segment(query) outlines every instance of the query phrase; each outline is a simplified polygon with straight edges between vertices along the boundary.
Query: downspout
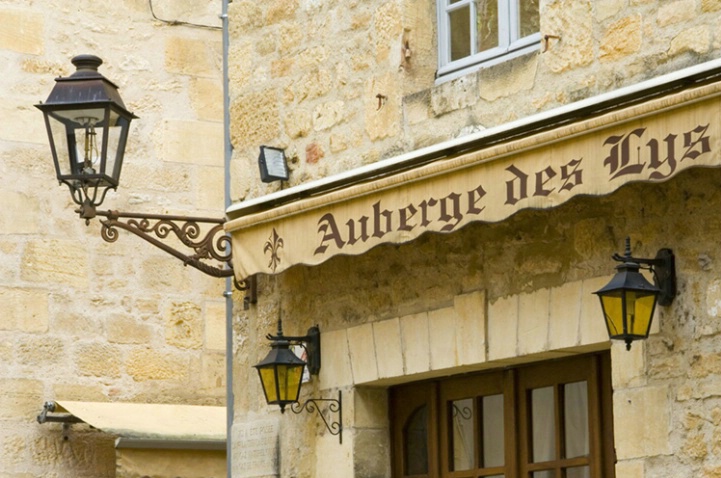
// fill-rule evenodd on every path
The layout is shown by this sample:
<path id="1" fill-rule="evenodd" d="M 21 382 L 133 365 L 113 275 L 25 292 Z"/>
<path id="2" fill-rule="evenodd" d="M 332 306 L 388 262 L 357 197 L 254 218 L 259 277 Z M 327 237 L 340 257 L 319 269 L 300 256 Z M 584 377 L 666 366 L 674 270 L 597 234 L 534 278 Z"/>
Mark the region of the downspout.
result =
<path id="1" fill-rule="evenodd" d="M 228 4 L 233 0 L 222 0 L 222 12 L 220 17 L 222 21 L 222 80 L 223 102 L 224 152 L 224 198 L 226 211 L 231 204 L 230 183 L 230 167 L 232 155 L 232 146 L 230 138 L 230 112 L 229 89 L 229 31 Z M 226 410 L 227 417 L 226 446 L 226 462 L 227 478 L 232 478 L 232 429 L 234 413 L 233 372 L 233 287 L 232 277 L 227 277 L 224 294 L 226 305 Z"/>

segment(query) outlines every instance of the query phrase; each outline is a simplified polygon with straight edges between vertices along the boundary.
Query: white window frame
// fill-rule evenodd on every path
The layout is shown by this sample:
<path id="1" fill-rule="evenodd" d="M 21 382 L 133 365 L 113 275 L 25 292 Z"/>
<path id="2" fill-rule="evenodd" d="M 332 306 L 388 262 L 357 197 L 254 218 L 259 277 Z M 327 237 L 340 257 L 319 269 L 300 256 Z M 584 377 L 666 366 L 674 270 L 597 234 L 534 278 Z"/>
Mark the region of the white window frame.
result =
<path id="1" fill-rule="evenodd" d="M 477 24 L 477 11 L 476 0 L 459 0 L 454 3 L 449 0 L 437 0 L 438 24 L 438 67 L 437 76 L 438 80 L 445 80 L 449 77 L 456 77 L 484 66 L 489 66 L 540 48 L 541 33 L 537 32 L 525 37 L 519 38 L 520 31 L 518 5 L 519 0 L 498 0 L 498 18 L 499 46 L 482 52 L 476 52 Z M 450 61 L 450 13 L 461 8 L 470 8 L 471 55 L 455 61 Z"/>

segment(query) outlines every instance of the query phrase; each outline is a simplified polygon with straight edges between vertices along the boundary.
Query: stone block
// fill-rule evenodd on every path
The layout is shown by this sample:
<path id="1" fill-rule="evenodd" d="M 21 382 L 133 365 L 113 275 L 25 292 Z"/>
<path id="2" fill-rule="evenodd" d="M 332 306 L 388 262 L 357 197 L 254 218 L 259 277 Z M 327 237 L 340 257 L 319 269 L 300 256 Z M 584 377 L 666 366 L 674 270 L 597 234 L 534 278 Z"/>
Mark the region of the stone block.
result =
<path id="1" fill-rule="evenodd" d="M 231 133 L 233 145 L 237 148 L 250 147 L 257 148 L 259 144 L 280 136 L 280 120 L 279 106 L 275 90 L 248 94 L 238 98 L 231 103 Z"/>
<path id="2" fill-rule="evenodd" d="M 672 454 L 672 450 L 669 439 L 672 428 L 670 417 L 670 407 L 667 388 L 663 386 L 658 386 L 615 391 L 613 399 L 615 445 L 618 459 L 623 460 Z"/>
<path id="3" fill-rule="evenodd" d="M 326 433 L 315 438 L 315 451 L 313 454 L 315 457 L 315 478 L 324 478 L 353 477 L 354 473 L 355 439 L 352 430 L 346 429 L 343 433 L 343 442 L 340 444 L 337 436 Z"/>
<path id="4" fill-rule="evenodd" d="M 103 402 L 109 400 L 103 390 L 103 385 L 98 382 L 92 385 L 86 385 L 78 383 L 70 383 L 54 384 L 52 388 L 53 390 L 53 396 L 57 400 L 86 401 Z"/>
<path id="5" fill-rule="evenodd" d="M 450 368 L 457 365 L 456 326 L 456 315 L 453 307 L 449 307 L 428 312 L 428 331 L 430 350 L 430 366 L 431 370 L 436 370 Z"/>
<path id="6" fill-rule="evenodd" d="M 298 0 L 273 0 L 268 6 L 268 10 L 266 16 L 265 25 L 271 25 L 286 20 L 290 20 L 294 18 L 299 7 L 299 3 Z"/>
<path id="7" fill-rule="evenodd" d="M 626 478 L 645 478 L 644 462 L 641 460 L 630 460 L 626 461 L 617 461 L 615 468 L 616 476 Z"/>
<path id="8" fill-rule="evenodd" d="M 549 350 L 577 346 L 579 339 L 579 322 L 581 310 L 580 306 L 583 290 L 581 280 L 564 284 L 560 287 L 551 289 L 550 294 L 550 310 L 549 315 L 550 319 L 549 330 Z"/>
<path id="9" fill-rule="evenodd" d="M 624 341 L 612 341 L 611 353 L 612 371 L 612 385 L 614 390 L 639 386 L 646 383 L 646 369 L 645 364 L 646 341 L 635 341 L 630 351 L 627 351 Z"/>
<path id="10" fill-rule="evenodd" d="M 178 74 L 217 78 L 220 73 L 221 60 L 220 62 L 221 45 L 220 41 L 208 41 L 207 39 L 178 37 L 169 37 L 165 39 L 165 67 L 168 72 Z"/>
<path id="11" fill-rule="evenodd" d="M 141 277 L 141 282 L 148 291 L 170 289 L 176 291 L 190 291 L 192 274 L 203 274 L 200 272 L 184 267 L 182 262 L 175 258 L 170 256 L 159 256 L 145 258 L 141 264 L 140 271 L 137 275 Z"/>
<path id="12" fill-rule="evenodd" d="M 458 365 L 467 365 L 485 362 L 486 358 L 486 295 L 484 290 L 467 294 L 457 295 L 454 299 L 454 306 L 456 317 L 455 341 Z"/>
<path id="13" fill-rule="evenodd" d="M 188 359 L 186 354 L 182 353 L 173 354 L 153 349 L 139 349 L 131 352 L 128 357 L 126 365 L 127 373 L 135 380 L 140 382 L 152 380 L 179 380 L 188 378 Z"/>
<path id="14" fill-rule="evenodd" d="M 688 52 L 703 54 L 708 52 L 711 47 L 711 34 L 707 25 L 701 25 L 685 30 L 672 39 L 668 52 L 668 56 L 673 56 Z"/>
<path id="15" fill-rule="evenodd" d="M 721 3 L 716 0 L 701 0 L 701 8 L 702 12 L 712 12 L 721 10 Z"/>
<path id="16" fill-rule="evenodd" d="M 343 120 L 344 114 L 344 109 L 345 105 L 343 101 L 334 101 L 320 104 L 314 109 L 312 118 L 314 131 L 320 131 L 329 129 L 336 125 Z"/>
<path id="17" fill-rule="evenodd" d="M 499 98 L 520 95 L 522 92 L 531 90 L 534 86 L 539 62 L 539 56 L 534 54 L 517 58 L 491 68 L 479 72 L 479 77 L 478 84 L 480 97 L 488 101 L 494 101 Z"/>
<path id="18" fill-rule="evenodd" d="M 353 395 L 354 405 L 353 428 L 374 428 L 379 429 L 388 427 L 388 394 L 385 389 L 368 387 L 355 388 Z"/>
<path id="19" fill-rule="evenodd" d="M 373 329 L 377 361 L 378 373 L 379 378 L 399 377 L 403 375 L 403 360 L 400 330 L 400 322 L 398 318 L 386 320 L 373 323 Z"/>
<path id="20" fill-rule="evenodd" d="M 0 323 L 0 330 L 6 330 L 37 333 L 45 332 L 48 330 L 49 316 L 48 293 L 46 291 L 31 289 L 9 288 L 0 288 L 0 308 L 3 312 L 3 319 Z"/>
<path id="21" fill-rule="evenodd" d="M 518 349 L 519 355 L 525 355 L 533 353 L 537 353 L 548 350 L 549 316 L 550 289 L 541 289 L 528 294 L 522 294 L 519 296 L 518 319 Z"/>
<path id="22" fill-rule="evenodd" d="M 207 350 L 222 351 L 226 351 L 226 306 L 225 302 L 215 301 L 209 301 L 205 303 L 204 322 L 204 329 L 205 347 Z"/>
<path id="23" fill-rule="evenodd" d="M 442 84 L 432 89 L 430 101 L 431 113 L 433 116 L 437 116 L 470 106 L 474 105 L 478 102 L 479 94 L 479 89 L 484 87 L 479 84 L 478 75 L 474 74 L 470 74 Z"/>
<path id="24" fill-rule="evenodd" d="M 660 27 L 665 27 L 672 24 L 688 21 L 696 17 L 696 4 L 695 0 L 677 0 L 660 4 L 658 8 L 657 18 L 657 22 Z"/>
<path id="25" fill-rule="evenodd" d="M 193 121 L 169 120 L 163 124 L 163 157 L 164 161 L 220 167 L 222 168 L 224 163 L 223 126 L 221 122 Z"/>
<path id="26" fill-rule="evenodd" d="M 401 339 L 404 363 L 404 368 L 407 375 L 418 373 L 426 372 L 430 370 L 430 341 L 429 334 L 428 317 L 427 313 L 420 313 L 404 316 L 400 318 Z"/>
<path id="27" fill-rule="evenodd" d="M 390 455 L 391 446 L 389 433 L 383 429 L 356 429 L 354 434 L 353 453 L 354 458 L 353 469 L 353 474 L 345 476 L 362 477 L 384 477 L 391 476 Z"/>
<path id="28" fill-rule="evenodd" d="M 284 123 L 286 131 L 290 138 L 294 139 L 307 136 L 311 131 L 313 126 L 311 112 L 303 108 L 294 108 L 293 110 L 288 112 L 284 119 Z"/>
<path id="29" fill-rule="evenodd" d="M 78 374 L 85 376 L 119 378 L 121 373 L 122 353 L 120 348 L 114 345 L 103 343 L 79 343 L 74 346 L 73 358 Z"/>
<path id="30" fill-rule="evenodd" d="M 397 136 L 401 130 L 401 97 L 399 80 L 397 75 L 387 74 L 376 78 L 372 78 L 367 81 L 365 86 L 364 105 L 365 130 L 369 137 L 373 141 Z"/>
<path id="31" fill-rule="evenodd" d="M 112 343 L 127 344 L 149 344 L 154 334 L 154 330 L 149 324 L 136 321 L 132 318 L 125 315 L 114 315 L 106 318 L 106 332 L 108 341 Z"/>
<path id="32" fill-rule="evenodd" d="M 351 368 L 350 355 L 347 335 L 345 329 L 334 331 L 324 331 L 321 335 L 322 364 L 319 376 L 319 386 L 324 390 L 348 386 L 353 384 L 353 374 Z"/>
<path id="33" fill-rule="evenodd" d="M 203 319 L 200 306 L 195 303 L 189 302 L 176 302 L 172 303 L 167 313 L 165 320 L 165 341 L 170 345 L 184 349 L 200 349 L 203 345 L 203 336 L 204 328 Z"/>
<path id="34" fill-rule="evenodd" d="M 614 16 L 622 10 L 626 5 L 626 0 L 602 0 L 594 2 L 594 14 L 596 22 L 601 22 L 609 18 Z"/>
<path id="35" fill-rule="evenodd" d="M 49 363 L 53 364 L 58 367 L 65 363 L 66 356 L 64 343 L 55 336 L 43 335 L 32 335 L 30 336 L 24 336 L 16 339 L 16 359 L 21 364 L 32 367 L 41 367 Z"/>
<path id="36" fill-rule="evenodd" d="M 642 19 L 641 15 L 632 15 L 623 18 L 614 23 L 607 28 L 600 43 L 599 58 L 602 62 L 614 62 L 631 55 L 639 51 L 642 43 Z"/>
<path id="37" fill-rule="evenodd" d="M 353 382 L 356 384 L 373 381 L 378 379 L 378 371 L 373 330 L 373 326 L 371 323 L 347 329 L 347 333 L 353 377 Z"/>
<path id="38" fill-rule="evenodd" d="M 45 16 L 42 11 L 21 10 L 12 8 L 0 8 L 0 50 L 9 50 L 18 53 L 32 55 L 39 55 L 44 52 Z"/>
<path id="39" fill-rule="evenodd" d="M 88 255 L 85 248 L 77 247 L 77 241 L 43 239 L 39 239 L 28 242 L 22 257 L 21 272 L 21 278 L 29 282 L 60 284 L 86 290 L 89 284 L 88 279 Z"/>
<path id="40" fill-rule="evenodd" d="M 0 192 L 0 204 L 3 204 L 3 213 L 0 217 L 0 234 L 34 234 L 40 232 L 40 228 L 42 223 L 42 215 L 37 198 L 26 194 L 13 191 L 4 190 Z"/>
<path id="41" fill-rule="evenodd" d="M 213 211 L 212 217 L 221 217 L 225 208 L 225 190 L 224 186 L 225 176 L 225 172 L 223 166 L 218 167 L 200 167 L 196 168 L 195 173 L 196 188 L 195 189 L 196 199 L 195 204 L 198 209 Z"/>
<path id="42" fill-rule="evenodd" d="M 189 85 L 189 94 L 191 102 L 198 118 L 204 120 L 214 122 L 221 122 L 223 119 L 223 98 L 222 83 L 216 79 L 200 78 L 193 78 Z"/>
<path id="43" fill-rule="evenodd" d="M 580 345 L 587 345 L 605 342 L 609 340 L 608 333 L 598 297 L 593 293 L 604 286 L 611 280 L 612 276 L 604 276 L 583 281 L 582 285 L 580 323 Z"/>
<path id="44" fill-rule="evenodd" d="M 224 393 L 226 381 L 226 366 L 225 355 L 220 353 L 216 353 L 212 354 L 204 354 L 201 359 L 201 372 L 200 381 L 201 387 L 205 390 L 214 390 L 219 394 Z"/>
<path id="45" fill-rule="evenodd" d="M 506 297 L 500 298 L 488 305 L 488 360 L 494 360 L 515 357 L 517 356 L 518 319 L 518 295 L 514 295 Z"/>
<path id="46" fill-rule="evenodd" d="M 591 64 L 596 56 L 596 47 L 593 36 L 588 33 L 594 31 L 594 25 L 592 9 L 592 1 L 575 1 L 573 2 L 550 2 L 546 4 L 542 17 L 544 21 L 543 29 L 544 33 L 562 36 L 562 40 L 554 44 L 552 48 L 543 54 L 542 60 L 555 74 Z"/>
<path id="47" fill-rule="evenodd" d="M 375 42 L 375 58 L 378 65 L 388 63 L 390 58 L 391 65 L 395 66 L 395 62 L 400 63 L 400 49 L 403 31 L 402 19 L 403 19 L 400 2 L 382 2 L 374 13 L 373 21 L 374 33 L 373 37 Z"/>
<path id="48" fill-rule="evenodd" d="M 43 403 L 47 397 L 43 397 L 44 387 L 42 382 L 38 380 L 22 379 L 0 378 L 0 408 L 0 419 L 23 420 L 29 422 L 33 421 L 40 411 Z"/>

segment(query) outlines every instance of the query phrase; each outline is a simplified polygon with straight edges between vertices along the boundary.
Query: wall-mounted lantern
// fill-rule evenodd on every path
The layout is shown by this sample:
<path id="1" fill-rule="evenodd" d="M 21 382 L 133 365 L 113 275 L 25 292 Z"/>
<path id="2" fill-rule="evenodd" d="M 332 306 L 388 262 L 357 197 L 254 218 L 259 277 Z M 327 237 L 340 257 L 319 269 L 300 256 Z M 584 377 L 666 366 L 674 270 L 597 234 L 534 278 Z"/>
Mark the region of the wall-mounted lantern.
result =
<path id="1" fill-rule="evenodd" d="M 35 106 L 43 112 L 58 181 L 69 186 L 73 201 L 80 206 L 75 210 L 87 223 L 96 216 L 101 216 L 101 235 L 106 242 L 114 242 L 119 238 L 118 228 L 128 231 L 179 259 L 184 263 L 214 277 L 233 277 L 231 243 L 223 228 L 224 218 L 193 217 L 97 210 L 110 189 L 115 190 L 119 184 L 130 123 L 136 116 L 127 110 L 114 83 L 105 78 L 98 70 L 103 61 L 95 55 L 80 55 L 71 59 L 77 70 L 68 77 L 55 78 L 56 84 L 46 101 Z M 252 277 L 250 281 L 234 282 L 239 290 L 249 291 L 248 302 L 256 303 Z M 190 251 L 185 251 L 175 245 L 178 241 L 165 242 L 172 234 Z"/>
<path id="2" fill-rule="evenodd" d="M 69 186 L 73 200 L 81 207 L 80 217 L 89 219 L 95 216 L 95 207 L 102 203 L 109 189 L 116 189 L 119 182 L 130 123 L 136 116 L 127 110 L 119 94 L 117 86 L 97 71 L 102 62 L 101 58 L 91 55 L 79 55 L 71 60 L 78 70 L 68 77 L 56 78 L 56 84 L 45 102 L 35 106 L 43 112 L 58 181 Z"/>
<path id="3" fill-rule="evenodd" d="M 260 152 L 258 160 L 260 173 L 261 181 L 267 183 L 280 180 L 285 181 L 289 180 L 289 171 L 284 150 L 278 148 L 267 146 L 260 146 Z"/>
<path id="4" fill-rule="evenodd" d="M 631 257 L 630 238 L 627 238 L 624 257 L 614 253 L 613 259 L 621 263 L 616 267 L 617 273 L 606 286 L 595 292 L 599 296 L 609 337 L 625 341 L 627 350 L 630 350 L 632 341 L 648 338 L 656 304 L 667 306 L 671 304 L 676 294 L 675 258 L 671 249 L 660 249 L 654 259 L 637 258 Z M 639 271 L 644 265 L 654 275 L 654 284 L 650 283 Z"/>
<path id="5" fill-rule="evenodd" d="M 266 338 L 271 341 L 271 350 L 263 360 L 254 366 L 258 371 L 266 401 L 270 405 L 280 405 L 281 414 L 285 412 L 285 407 L 289 405 L 292 412 L 298 414 L 305 410 L 310 413 L 317 411 L 331 435 L 338 435 L 342 444 L 342 394 L 338 391 L 338 399 L 328 399 L 318 398 L 310 399 L 301 405 L 298 402 L 302 385 L 303 372 L 306 365 L 311 376 L 319 373 L 321 364 L 320 343 L 320 331 L 317 326 L 311 327 L 305 336 L 284 336 L 282 329 L 282 320 L 278 319 L 277 335 L 268 334 Z M 324 414 L 317 405 L 322 402 L 328 403 L 327 412 L 338 414 L 338 419 L 329 423 Z M 301 359 L 290 349 L 290 345 L 301 345 L 306 349 L 307 363 Z"/>

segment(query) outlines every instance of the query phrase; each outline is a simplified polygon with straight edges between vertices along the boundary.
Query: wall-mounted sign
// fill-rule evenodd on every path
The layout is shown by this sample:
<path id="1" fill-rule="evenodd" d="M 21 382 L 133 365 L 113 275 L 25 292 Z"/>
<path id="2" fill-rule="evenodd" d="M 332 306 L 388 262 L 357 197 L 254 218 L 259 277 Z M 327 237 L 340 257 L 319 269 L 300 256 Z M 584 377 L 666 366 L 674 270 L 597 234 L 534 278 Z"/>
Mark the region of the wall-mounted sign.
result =
<path id="1" fill-rule="evenodd" d="M 451 233 L 472 222 L 499 222 L 522 209 L 555 207 L 578 195 L 605 195 L 630 182 L 662 182 L 688 168 L 698 166 L 721 167 L 721 83 L 685 91 L 534 135 L 429 164 L 409 171 L 235 219 L 225 224 L 233 239 L 233 264 L 240 279 L 256 273 L 278 273 L 296 264 L 317 265 L 338 254 L 359 255 L 382 243 L 405 243 L 427 232 Z"/>

